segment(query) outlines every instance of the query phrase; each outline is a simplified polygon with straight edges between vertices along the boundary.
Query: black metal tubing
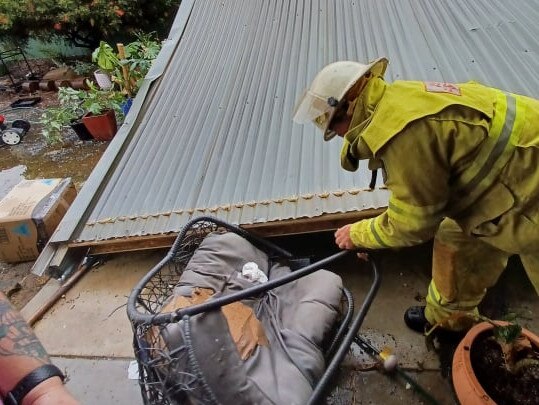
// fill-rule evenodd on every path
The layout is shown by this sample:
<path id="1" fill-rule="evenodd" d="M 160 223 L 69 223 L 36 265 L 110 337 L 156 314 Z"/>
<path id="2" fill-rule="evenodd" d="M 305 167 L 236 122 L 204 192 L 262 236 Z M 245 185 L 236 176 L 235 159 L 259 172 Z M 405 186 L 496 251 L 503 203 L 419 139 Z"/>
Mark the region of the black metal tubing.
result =
<path id="1" fill-rule="evenodd" d="M 371 253 L 370 258 L 370 262 L 373 275 L 373 282 L 365 299 L 357 315 L 337 351 L 314 390 L 308 403 L 310 405 L 315 405 L 319 403 L 331 378 L 344 358 L 360 327 L 375 297 L 381 282 L 381 276 L 377 264 L 376 258 Z"/>
<path id="2" fill-rule="evenodd" d="M 137 298 L 148 281 L 165 265 L 173 258 L 189 229 L 198 222 L 206 221 L 214 223 L 240 235 L 260 246 L 264 246 L 277 252 L 286 252 L 286 257 L 291 258 L 292 254 L 267 241 L 257 237 L 238 227 L 211 217 L 199 217 L 189 222 L 182 230 L 166 257 L 157 264 L 136 286 L 129 297 L 127 310 L 130 320 L 135 324 L 148 323 L 155 325 L 179 321 L 182 317 L 191 316 L 219 308 L 230 303 L 255 296 L 298 279 L 314 272 L 334 261 L 356 252 L 348 250 L 342 251 L 282 277 L 249 288 L 171 313 L 150 315 L 138 313 L 136 306 Z M 359 311 L 346 333 L 347 326 L 353 315 L 353 296 L 344 288 L 345 294 L 349 304 L 347 313 L 328 352 L 336 352 L 312 393 L 308 404 L 313 405 L 319 403 L 331 378 L 346 355 L 378 291 L 381 281 L 376 259 L 371 252 L 369 261 L 373 276 L 373 281 Z M 339 339 L 346 332 L 341 344 L 337 347 Z"/>
<path id="3" fill-rule="evenodd" d="M 331 359 L 334 353 L 337 348 L 337 345 L 341 342 L 344 335 L 348 329 L 351 320 L 353 316 L 354 308 L 354 298 L 349 289 L 343 288 L 343 293 L 347 301 L 347 311 L 344 319 L 341 323 L 337 332 L 332 342 L 325 355 L 326 360 Z"/>
<path id="4" fill-rule="evenodd" d="M 6 59 L 21 55 L 29 71 L 30 76 L 34 74 L 23 51 L 19 46 L 17 48 L 0 52 L 0 59 L 3 65 L 6 70 L 11 82 L 13 87 L 15 87 L 19 84 L 15 82 L 15 81 L 6 63 Z"/>
<path id="5" fill-rule="evenodd" d="M 307 267 L 292 272 L 285 276 L 249 288 L 235 293 L 213 299 L 198 305 L 195 305 L 173 313 L 172 321 L 176 321 L 180 319 L 185 315 L 192 316 L 203 312 L 207 312 L 221 307 L 230 303 L 255 296 L 303 277 L 316 271 L 328 264 L 348 254 L 350 251 L 343 251 L 321 260 Z"/>
<path id="6" fill-rule="evenodd" d="M 151 315 L 137 313 L 132 313 L 132 309 L 138 293 L 142 288 L 137 287 L 129 298 L 128 307 L 129 316 L 133 321 L 141 323 L 151 323 L 155 325 L 178 321 L 185 316 L 191 316 L 219 308 L 230 303 L 255 296 L 303 277 L 316 271 L 328 264 L 349 254 L 351 251 L 342 251 L 327 258 L 321 260 L 307 267 L 292 272 L 285 276 L 274 279 L 263 284 L 256 285 L 247 289 L 213 299 L 209 301 L 170 313 Z"/>
<path id="7" fill-rule="evenodd" d="M 229 303 L 256 295 L 300 278 L 317 270 L 328 263 L 345 255 L 347 252 L 342 252 L 294 272 L 284 277 L 267 282 L 236 293 L 214 299 L 209 302 L 186 308 L 177 312 L 151 315 L 139 313 L 136 306 L 138 296 L 153 276 L 172 260 L 177 252 L 182 241 L 193 226 L 200 222 L 210 222 L 234 232 L 250 241 L 255 245 L 271 251 L 275 254 L 288 259 L 293 258 L 291 253 L 268 241 L 251 234 L 239 227 L 212 217 L 198 217 L 186 223 L 165 258 L 160 261 L 147 275 L 142 278 L 132 291 L 128 299 L 127 312 L 131 321 L 138 324 L 143 323 L 162 324 L 176 321 L 187 315 L 193 315 L 223 306 Z"/>

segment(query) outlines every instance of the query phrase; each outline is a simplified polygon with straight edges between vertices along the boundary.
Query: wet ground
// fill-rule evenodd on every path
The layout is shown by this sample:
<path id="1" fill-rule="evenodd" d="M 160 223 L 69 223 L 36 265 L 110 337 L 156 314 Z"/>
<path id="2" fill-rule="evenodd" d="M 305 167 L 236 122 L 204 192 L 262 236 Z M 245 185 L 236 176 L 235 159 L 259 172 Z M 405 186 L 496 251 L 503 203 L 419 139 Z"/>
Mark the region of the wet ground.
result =
<path id="1" fill-rule="evenodd" d="M 355 345 L 330 383 L 331 391 L 327 403 L 331 405 L 370 404 L 398 405 L 403 403 L 413 405 L 428 404 L 457 405 L 451 379 L 451 360 L 456 341 L 429 341 L 423 336 L 408 329 L 403 322 L 403 314 L 408 305 L 422 305 L 429 281 L 432 243 L 411 248 L 381 252 L 378 261 L 382 282 L 359 332 L 362 337 L 379 350 L 387 348 L 398 357 L 400 372 L 386 373 Z M 92 269 L 70 290 L 57 303 L 35 326 L 36 333 L 58 365 L 70 375 L 68 387 L 83 403 L 124 404 L 139 404 L 143 402 L 136 380 L 128 378 L 128 365 L 134 358 L 132 343 L 133 333 L 126 314 L 126 300 L 137 282 L 167 254 L 166 249 L 112 255 L 104 259 L 104 263 Z M 535 332 L 539 331 L 539 298 L 535 293 L 518 260 L 512 260 L 508 269 L 484 301 L 482 313 L 493 318 L 500 318 L 510 312 L 520 314 L 518 320 L 521 325 Z M 360 307 L 372 282 L 371 267 L 351 255 L 328 264 L 327 268 L 339 274 L 354 297 L 356 310 Z M 331 232 L 274 238 L 275 242 L 299 256 L 308 256 L 317 260 L 335 253 Z M 50 286 L 53 290 L 57 280 L 52 280 L 23 311 L 23 316 L 31 316 L 39 306 L 39 299 Z"/>
<path id="2" fill-rule="evenodd" d="M 93 141 L 80 141 L 76 135 L 70 130 L 66 130 L 63 143 L 49 145 L 42 136 L 39 128 L 32 128 L 19 145 L 11 146 L 3 145 L 0 149 L 0 197 L 6 194 L 9 189 L 23 179 L 52 178 L 72 177 L 78 191 L 81 188 L 88 176 L 95 166 L 108 145 L 108 143 Z"/>
<path id="3" fill-rule="evenodd" d="M 81 141 L 69 127 L 65 128 L 62 142 L 54 144 L 48 144 L 41 132 L 41 126 L 38 122 L 43 111 L 52 106 L 58 105 L 57 92 L 38 92 L 30 94 L 0 91 L 0 114 L 6 115 L 6 119 L 11 121 L 17 118 L 20 113 L 21 118 L 29 119 L 32 123 L 30 130 L 23 138 L 20 144 L 12 146 L 1 144 L 0 149 L 0 199 L 4 196 L 11 187 L 23 178 L 28 179 L 66 177 L 71 177 L 79 190 L 80 188 L 107 147 L 108 143 L 93 141 Z M 31 108 L 20 110 L 9 111 L 10 104 L 18 100 L 37 96 L 41 100 Z"/>
<path id="4" fill-rule="evenodd" d="M 56 178 L 63 178 L 70 177 L 79 191 L 107 147 L 109 142 L 81 141 L 71 129 L 66 127 L 62 143 L 48 144 L 43 136 L 39 125 L 33 125 L 20 144 L 14 146 L 0 145 L 0 199 L 4 197 L 11 189 L 23 179 Z M 0 290 L 9 296 L 14 305 L 18 308 L 22 308 L 35 294 L 48 279 L 42 277 L 37 277 L 30 272 L 33 262 L 14 264 L 0 262 Z M 32 114 L 39 116 L 39 111 L 57 103 L 56 94 L 50 91 L 31 95 L 41 97 L 42 101 L 36 105 L 37 109 Z M 13 101 L 30 95 L 0 92 L 0 110 L 5 109 Z"/>

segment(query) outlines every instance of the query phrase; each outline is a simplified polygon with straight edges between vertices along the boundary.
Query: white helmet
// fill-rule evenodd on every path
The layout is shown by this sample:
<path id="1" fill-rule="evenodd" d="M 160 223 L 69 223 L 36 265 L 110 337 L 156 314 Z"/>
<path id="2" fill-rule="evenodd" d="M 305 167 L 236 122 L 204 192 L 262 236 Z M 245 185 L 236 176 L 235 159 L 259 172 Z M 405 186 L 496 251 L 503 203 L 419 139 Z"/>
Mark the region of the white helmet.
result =
<path id="1" fill-rule="evenodd" d="M 308 89 L 298 103 L 295 109 L 293 120 L 298 123 L 303 123 L 311 121 L 324 132 L 324 138 L 327 142 L 337 134 L 328 128 L 334 115 L 336 108 L 346 95 L 349 90 L 367 73 L 372 72 L 374 75 L 383 76 L 389 61 L 385 58 L 379 58 L 374 61 L 366 65 L 357 62 L 349 61 L 341 61 L 329 64 L 318 73 Z"/>

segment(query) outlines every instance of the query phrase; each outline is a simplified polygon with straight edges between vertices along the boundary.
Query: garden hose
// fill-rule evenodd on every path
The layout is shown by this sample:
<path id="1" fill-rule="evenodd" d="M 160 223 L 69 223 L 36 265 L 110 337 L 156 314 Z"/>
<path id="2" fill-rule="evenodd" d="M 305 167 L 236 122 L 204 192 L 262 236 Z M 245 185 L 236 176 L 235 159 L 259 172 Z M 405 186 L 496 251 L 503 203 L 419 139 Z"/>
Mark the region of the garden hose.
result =
<path id="1" fill-rule="evenodd" d="M 384 351 L 380 351 L 364 338 L 358 335 L 354 336 L 354 342 L 366 353 L 373 358 L 383 364 L 385 370 L 389 372 L 394 372 L 403 379 L 420 395 L 426 400 L 428 404 L 435 405 L 440 404 L 420 385 L 403 370 L 397 365 L 397 357 Z"/>

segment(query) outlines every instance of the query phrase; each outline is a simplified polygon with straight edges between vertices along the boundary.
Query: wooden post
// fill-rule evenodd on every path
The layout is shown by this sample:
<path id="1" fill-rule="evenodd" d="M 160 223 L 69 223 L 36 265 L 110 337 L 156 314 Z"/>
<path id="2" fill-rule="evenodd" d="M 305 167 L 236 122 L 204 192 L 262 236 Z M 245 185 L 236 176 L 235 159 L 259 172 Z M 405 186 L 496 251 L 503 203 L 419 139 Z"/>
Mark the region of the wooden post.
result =
<path id="1" fill-rule="evenodd" d="M 122 64 L 122 72 L 124 83 L 124 87 L 127 93 L 128 97 L 132 97 L 131 90 L 131 86 L 129 74 L 129 69 L 127 65 L 126 64 Z M 125 61 L 126 56 L 125 55 L 125 49 L 123 44 L 118 42 L 117 46 L 119 58 L 121 62 Z"/>

